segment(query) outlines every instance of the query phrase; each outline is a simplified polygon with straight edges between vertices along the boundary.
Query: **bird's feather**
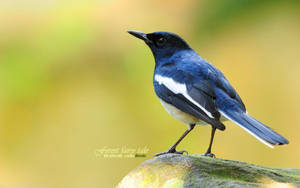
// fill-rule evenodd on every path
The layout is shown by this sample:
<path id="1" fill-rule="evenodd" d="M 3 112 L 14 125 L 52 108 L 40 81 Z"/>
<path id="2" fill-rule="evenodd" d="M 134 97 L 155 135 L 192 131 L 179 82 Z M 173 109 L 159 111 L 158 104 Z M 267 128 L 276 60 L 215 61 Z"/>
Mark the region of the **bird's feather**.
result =
<path id="1" fill-rule="evenodd" d="M 278 145 L 289 144 L 288 140 L 283 137 L 274 131 L 269 127 L 260 122 L 252 117 L 246 113 L 241 111 L 237 111 L 228 110 L 224 111 L 220 111 L 222 114 L 224 116 L 230 120 L 234 122 L 240 126 L 260 141 L 273 149 L 274 145 Z"/>
<path id="2" fill-rule="evenodd" d="M 225 130 L 225 127 L 220 121 L 210 117 L 200 108 L 196 105 L 189 99 L 185 97 L 182 93 L 176 93 L 162 83 L 156 82 L 154 82 L 155 87 L 155 91 L 159 98 L 165 102 L 174 106 L 184 112 L 192 115 L 207 123 L 212 125 L 221 130 Z"/>
<path id="3" fill-rule="evenodd" d="M 201 100 L 203 101 L 197 101 L 189 95 L 187 88 L 187 85 L 184 83 L 176 82 L 173 77 L 156 74 L 154 78 L 154 82 L 156 82 L 160 85 L 163 85 L 173 92 L 175 94 L 180 94 L 183 96 L 189 101 L 200 108 L 200 109 L 206 113 L 206 115 L 210 117 L 210 118 L 214 118 L 210 110 L 210 109 L 204 107 L 207 107 L 207 105 L 202 105 L 210 101 Z M 201 91 L 199 91 L 198 98 L 200 97 Z"/>

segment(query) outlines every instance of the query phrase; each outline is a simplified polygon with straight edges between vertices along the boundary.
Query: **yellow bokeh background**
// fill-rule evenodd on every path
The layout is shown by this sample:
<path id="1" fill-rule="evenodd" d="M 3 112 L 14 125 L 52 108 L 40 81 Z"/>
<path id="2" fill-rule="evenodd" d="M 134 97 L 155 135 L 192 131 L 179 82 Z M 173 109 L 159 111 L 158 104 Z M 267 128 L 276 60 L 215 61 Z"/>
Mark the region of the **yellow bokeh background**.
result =
<path id="1" fill-rule="evenodd" d="M 262 144 L 233 123 L 226 122 L 227 128 L 225 132 L 217 132 L 213 149 L 217 157 L 248 162 L 273 167 L 300 168 L 300 118 L 299 113 L 300 95 L 300 3 L 296 1 L 224 1 L 220 0 L 202 1 L 191 0 L 187 1 L 172 0 L 160 1 L 131 0 L 51 1 L 28 0 L 22 1 L 0 1 L 0 171 L 0 186 L 8 187 L 113 187 L 133 168 L 156 153 L 164 151 L 188 128 L 167 114 L 153 92 L 152 79 L 154 60 L 150 51 L 145 44 L 129 35 L 125 30 L 138 30 L 146 32 L 161 31 L 170 31 L 180 34 L 204 58 L 211 62 L 224 73 L 243 99 L 249 113 L 276 130 L 290 140 L 290 144 L 271 149 Z M 179 145 L 178 149 L 185 149 L 192 153 L 204 153 L 208 145 L 210 133 L 210 127 L 198 127 Z M 127 148 L 148 147 L 149 151 L 145 158 L 106 158 L 95 155 L 95 150 L 103 148 Z"/>

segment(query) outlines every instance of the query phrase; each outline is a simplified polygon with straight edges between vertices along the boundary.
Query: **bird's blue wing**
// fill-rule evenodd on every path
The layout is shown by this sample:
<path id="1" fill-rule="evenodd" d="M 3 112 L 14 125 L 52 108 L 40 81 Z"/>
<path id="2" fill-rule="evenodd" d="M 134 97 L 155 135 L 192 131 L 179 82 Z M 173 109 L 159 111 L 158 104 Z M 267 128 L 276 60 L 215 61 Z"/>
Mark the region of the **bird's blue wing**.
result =
<path id="1" fill-rule="evenodd" d="M 207 80 L 207 81 L 210 86 L 214 90 L 218 88 L 220 89 L 233 100 L 235 100 L 237 105 L 244 111 L 246 111 L 245 106 L 240 97 L 238 94 L 225 77 L 221 71 L 220 71 L 215 67 L 197 54 L 192 54 L 192 58 L 188 58 L 183 60 L 181 59 L 177 59 L 176 64 L 177 68 L 182 71 L 191 75 L 198 80 Z"/>
<path id="2" fill-rule="evenodd" d="M 212 117 L 213 117 L 218 120 L 219 120 L 220 116 L 220 113 L 219 113 L 215 102 L 216 98 L 216 94 L 213 87 L 212 86 L 208 80 L 201 78 L 196 77 L 189 73 L 183 72 L 181 73 L 184 74 L 187 79 L 185 83 L 187 89 L 187 93 L 196 103 L 200 105 L 210 113 Z"/>
<path id="3" fill-rule="evenodd" d="M 225 126 L 219 121 L 220 115 L 218 111 L 215 103 L 216 95 L 213 88 L 207 80 L 200 79 L 187 72 L 180 70 L 173 66 L 166 67 L 162 67 L 155 73 L 154 82 L 155 90 L 157 95 L 166 102 L 173 105 L 179 109 L 200 119 L 210 124 L 214 125 L 221 130 L 225 129 Z"/>
<path id="4" fill-rule="evenodd" d="M 224 90 L 222 91 L 232 99 L 230 100 L 234 100 L 239 107 L 240 107 L 242 111 L 246 111 L 245 105 L 244 104 L 242 100 L 238 94 L 235 90 L 231 85 L 228 80 L 224 77 L 222 73 L 220 72 L 217 77 L 215 81 L 215 86 L 218 88 Z"/>
<path id="5" fill-rule="evenodd" d="M 154 82 L 155 91 L 158 97 L 165 102 L 172 105 L 178 109 L 195 117 L 200 119 L 205 122 L 212 125 L 221 130 L 225 130 L 225 126 L 219 121 L 213 118 L 210 118 L 204 111 L 194 104 L 183 95 L 178 93 L 178 94 L 175 93 L 168 88 L 164 85 L 157 82 Z"/>

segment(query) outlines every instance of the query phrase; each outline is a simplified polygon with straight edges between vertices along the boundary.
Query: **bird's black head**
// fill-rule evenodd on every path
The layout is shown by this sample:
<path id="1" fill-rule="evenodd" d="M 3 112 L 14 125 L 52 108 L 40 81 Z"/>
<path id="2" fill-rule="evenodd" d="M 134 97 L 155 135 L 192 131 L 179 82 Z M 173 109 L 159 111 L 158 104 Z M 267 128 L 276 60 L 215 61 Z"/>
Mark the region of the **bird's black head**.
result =
<path id="1" fill-rule="evenodd" d="M 186 50 L 191 49 L 187 43 L 179 36 L 173 33 L 167 32 L 158 32 L 148 33 L 148 34 L 136 31 L 129 31 L 127 32 L 134 36 L 145 41 L 145 42 L 150 48 L 156 60 L 157 60 L 170 57 L 175 53 L 182 50 Z"/>

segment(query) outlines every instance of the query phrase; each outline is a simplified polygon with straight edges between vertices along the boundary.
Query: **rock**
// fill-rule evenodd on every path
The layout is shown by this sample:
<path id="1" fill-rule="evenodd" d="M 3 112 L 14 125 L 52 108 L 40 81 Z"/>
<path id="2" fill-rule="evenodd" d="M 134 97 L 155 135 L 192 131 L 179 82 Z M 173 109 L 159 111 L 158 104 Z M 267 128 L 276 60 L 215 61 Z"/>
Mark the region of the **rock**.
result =
<path id="1" fill-rule="evenodd" d="M 263 167 L 243 162 L 206 157 L 198 155 L 190 155 L 166 154 L 146 161 L 126 175 L 117 187 L 120 188 L 150 188 L 160 187 L 164 188 L 191 187 L 201 188 L 210 187 L 208 188 L 217 187 L 231 187 L 233 188 L 246 187 L 253 188 L 251 187 L 282 188 L 289 188 L 300 187 L 300 169 L 284 169 Z"/>

